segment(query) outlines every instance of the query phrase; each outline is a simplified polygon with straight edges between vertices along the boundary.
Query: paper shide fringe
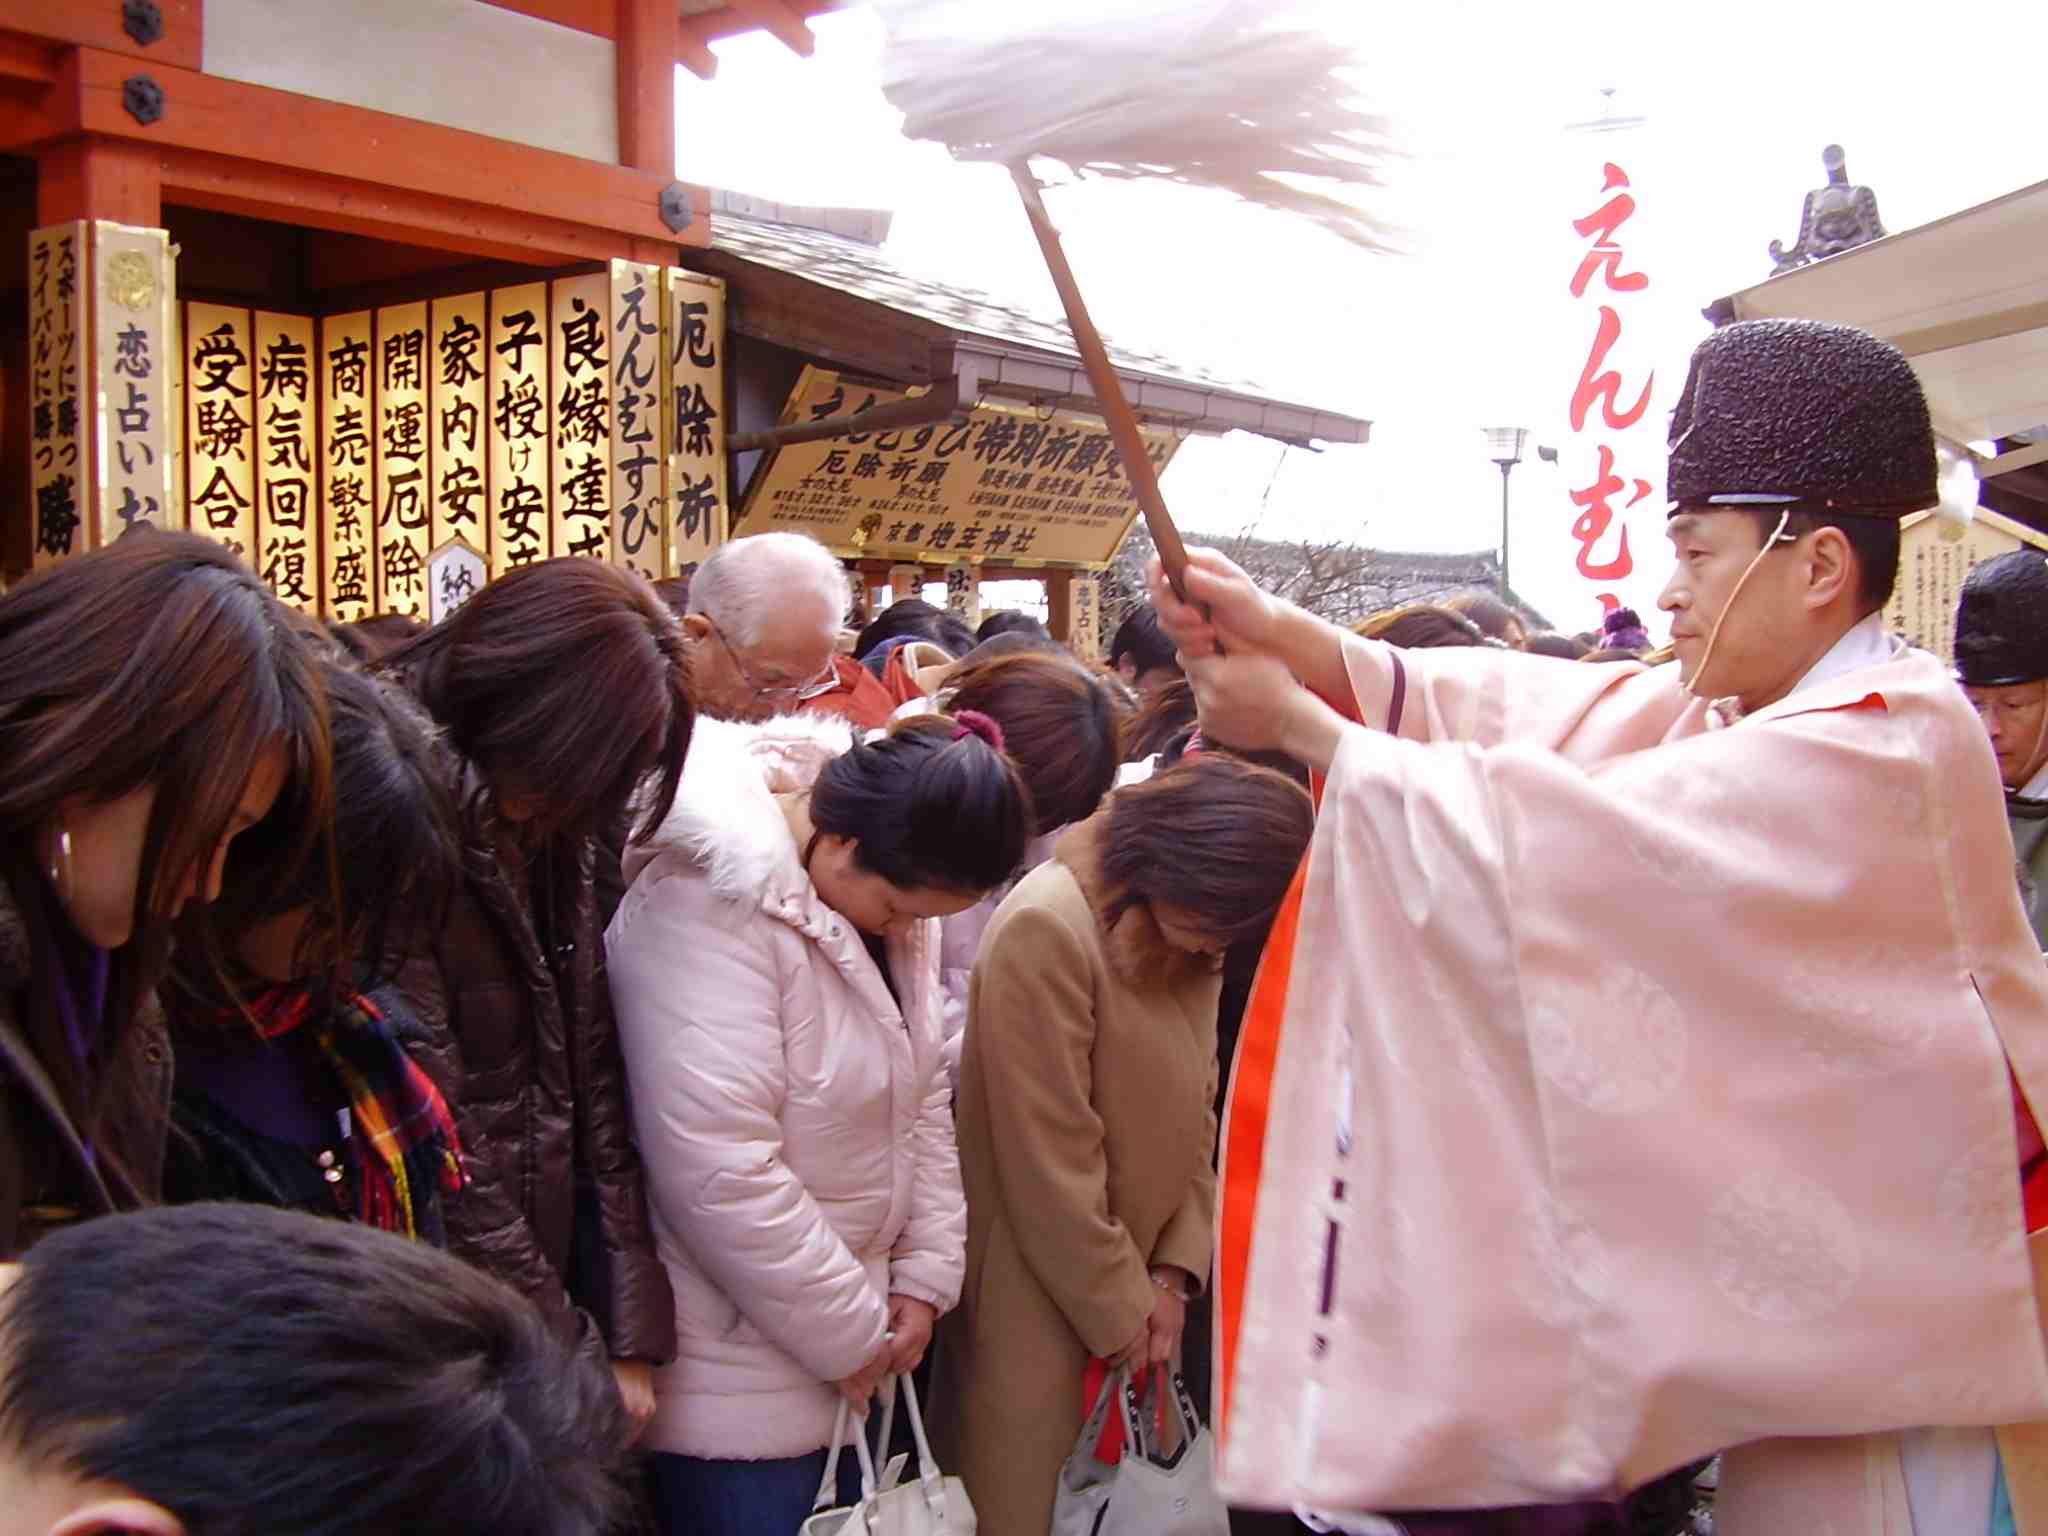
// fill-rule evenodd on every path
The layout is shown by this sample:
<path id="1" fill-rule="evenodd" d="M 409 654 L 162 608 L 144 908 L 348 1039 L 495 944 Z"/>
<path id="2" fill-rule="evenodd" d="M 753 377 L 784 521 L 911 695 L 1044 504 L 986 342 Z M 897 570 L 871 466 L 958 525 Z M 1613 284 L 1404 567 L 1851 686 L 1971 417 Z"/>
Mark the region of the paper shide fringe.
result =
<path id="1" fill-rule="evenodd" d="M 889 36 L 883 66 L 885 96 L 906 115 L 906 136 L 941 142 L 958 158 L 1016 164 L 1036 157 L 1059 162 L 1079 174 L 1126 179 L 1159 179 L 1215 189 L 1314 221 L 1362 247 L 1390 250 L 1393 233 L 1340 194 L 1342 188 L 1377 187 L 1393 152 L 1387 123 L 1362 108 L 1358 88 L 1340 73 L 1358 64 L 1350 50 L 1272 0 L 1106 0 L 1016 6 L 979 0 L 876 0 Z"/>

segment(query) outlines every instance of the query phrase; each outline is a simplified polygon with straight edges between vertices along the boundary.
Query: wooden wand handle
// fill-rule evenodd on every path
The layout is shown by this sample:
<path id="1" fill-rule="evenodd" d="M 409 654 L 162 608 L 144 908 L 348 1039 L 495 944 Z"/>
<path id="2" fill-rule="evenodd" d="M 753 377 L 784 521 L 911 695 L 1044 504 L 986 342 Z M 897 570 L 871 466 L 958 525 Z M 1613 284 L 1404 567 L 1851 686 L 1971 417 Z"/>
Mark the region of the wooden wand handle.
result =
<path id="1" fill-rule="evenodd" d="M 1166 577 L 1176 595 L 1185 601 L 1186 549 L 1161 495 L 1157 471 L 1100 336 L 1091 319 L 1058 235 L 1043 203 L 1039 185 L 1026 163 L 1019 160 L 1008 165 L 1061 301 L 1083 364 L 1156 548 Z"/>

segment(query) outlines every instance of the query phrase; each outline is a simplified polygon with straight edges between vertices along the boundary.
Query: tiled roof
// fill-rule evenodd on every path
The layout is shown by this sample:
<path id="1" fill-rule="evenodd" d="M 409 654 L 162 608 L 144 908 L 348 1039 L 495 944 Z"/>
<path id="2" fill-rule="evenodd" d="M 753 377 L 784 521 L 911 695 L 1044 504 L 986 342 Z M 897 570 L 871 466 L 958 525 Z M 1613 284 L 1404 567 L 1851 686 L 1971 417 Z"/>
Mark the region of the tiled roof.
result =
<path id="1" fill-rule="evenodd" d="M 848 210 L 800 210 L 724 192 L 713 194 L 711 247 L 744 261 L 795 275 L 1005 349 L 1023 349 L 1079 366 L 1064 318 L 1040 314 L 963 285 L 911 274 L 890 261 L 878 244 L 888 229 L 888 215 Z M 1104 339 L 1118 372 L 1183 388 L 1314 414 L 1333 429 L 1327 435 L 1363 442 L 1366 422 L 1298 402 L 1279 401 L 1255 382 L 1233 377 Z"/>

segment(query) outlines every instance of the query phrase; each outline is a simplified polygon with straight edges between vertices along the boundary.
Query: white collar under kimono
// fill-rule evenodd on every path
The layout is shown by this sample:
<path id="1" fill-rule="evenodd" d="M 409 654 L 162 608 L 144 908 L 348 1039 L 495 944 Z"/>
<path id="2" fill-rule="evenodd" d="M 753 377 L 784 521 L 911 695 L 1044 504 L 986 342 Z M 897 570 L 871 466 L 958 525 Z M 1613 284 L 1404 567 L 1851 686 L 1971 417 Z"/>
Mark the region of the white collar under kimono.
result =
<path id="1" fill-rule="evenodd" d="M 1862 668 L 1889 662 L 1895 653 L 1893 640 L 1884 630 L 1882 612 L 1874 612 L 1857 621 L 1790 690 L 1794 693 Z"/>

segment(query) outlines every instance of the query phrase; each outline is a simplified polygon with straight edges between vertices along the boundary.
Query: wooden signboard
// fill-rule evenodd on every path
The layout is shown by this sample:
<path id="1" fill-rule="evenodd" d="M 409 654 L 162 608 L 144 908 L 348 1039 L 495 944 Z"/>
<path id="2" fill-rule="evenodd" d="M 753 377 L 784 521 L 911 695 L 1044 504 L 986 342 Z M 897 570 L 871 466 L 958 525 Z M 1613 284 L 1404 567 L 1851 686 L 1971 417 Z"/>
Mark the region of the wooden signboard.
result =
<path id="1" fill-rule="evenodd" d="M 259 312 L 254 317 L 255 379 L 254 419 L 259 488 L 256 511 L 257 571 L 279 599 L 309 613 L 319 612 L 318 497 L 314 370 L 315 322 L 307 317 Z"/>
<path id="2" fill-rule="evenodd" d="M 673 268 L 667 270 L 668 435 L 669 473 L 669 575 L 692 569 L 725 538 L 730 528 L 724 385 L 726 290 L 722 279 Z"/>
<path id="3" fill-rule="evenodd" d="M 184 325 L 190 522 L 193 530 L 218 539 L 245 560 L 255 560 L 254 373 L 251 363 L 251 319 L 249 311 L 195 303 L 186 305 Z"/>
<path id="4" fill-rule="evenodd" d="M 172 437 L 172 381 L 178 372 L 172 325 L 174 278 L 166 231 L 96 220 L 92 228 L 92 296 L 88 327 L 92 340 L 93 373 L 91 393 L 98 425 L 91 543 L 107 542 L 139 524 L 173 529 L 183 525 L 172 482 L 184 473 Z"/>
<path id="5" fill-rule="evenodd" d="M 427 310 L 423 302 L 380 309 L 376 315 L 377 398 L 375 570 L 378 611 L 423 618 L 427 611 L 426 561 L 431 549 L 431 505 L 428 491 Z"/>
<path id="6" fill-rule="evenodd" d="M 429 476 L 432 489 L 431 540 L 437 550 L 456 537 L 487 557 L 489 536 L 486 414 L 488 407 L 484 342 L 487 317 L 487 295 L 480 292 L 433 301 L 430 314 L 430 411 Z"/>
<path id="7" fill-rule="evenodd" d="M 613 559 L 653 581 L 666 575 L 666 367 L 662 335 L 662 279 L 659 267 L 616 260 L 610 266 L 610 339 L 613 406 L 611 510 Z"/>
<path id="8" fill-rule="evenodd" d="M 91 475 L 84 429 L 86 346 L 85 301 L 87 249 L 85 223 L 77 221 L 32 231 L 29 254 L 29 368 L 31 505 L 33 509 L 34 565 L 38 568 L 87 547 L 86 508 Z"/>
<path id="9" fill-rule="evenodd" d="M 353 623 L 375 612 L 372 546 L 375 513 L 373 467 L 373 328 L 371 315 L 366 311 L 324 318 L 320 325 L 320 445 L 318 457 L 323 484 L 322 511 L 321 603 L 328 620 Z"/>
<path id="10" fill-rule="evenodd" d="M 606 272 L 553 280 L 551 287 L 550 390 L 553 396 L 552 457 L 554 520 L 553 546 L 555 554 L 609 559 L 611 544 L 612 447 L 614 428 L 609 350 L 611 281 Z"/>
<path id="11" fill-rule="evenodd" d="M 1979 505 L 1961 540 L 1943 536 L 1948 526 L 1930 510 L 1902 519 L 1900 567 L 1893 597 L 1885 611 L 1885 627 L 1947 663 L 1952 662 L 1955 618 L 1962 584 L 1976 564 L 2023 547 L 2048 550 L 2048 536 Z"/>
<path id="12" fill-rule="evenodd" d="M 551 555 L 550 500 L 552 473 L 547 284 L 533 283 L 495 291 L 490 295 L 487 375 L 490 403 L 488 430 L 492 524 L 489 555 L 492 577 Z"/>
<path id="13" fill-rule="evenodd" d="M 780 448 L 764 462 L 749 486 L 740 521 L 746 534 L 782 529 L 810 534 L 842 557 L 910 559 L 941 565 L 963 560 L 1009 565 L 1102 567 L 1111 559 L 1139 510 L 1106 427 L 1096 419 L 1065 412 L 1046 414 L 1020 407 L 981 405 L 937 424 L 870 432 Z M 908 398 L 903 394 L 856 385 L 825 369 L 806 368 L 782 416 L 784 424 L 830 419 Z M 1175 435 L 1148 427 L 1144 433 L 1152 460 L 1163 471 L 1179 447 Z"/>

